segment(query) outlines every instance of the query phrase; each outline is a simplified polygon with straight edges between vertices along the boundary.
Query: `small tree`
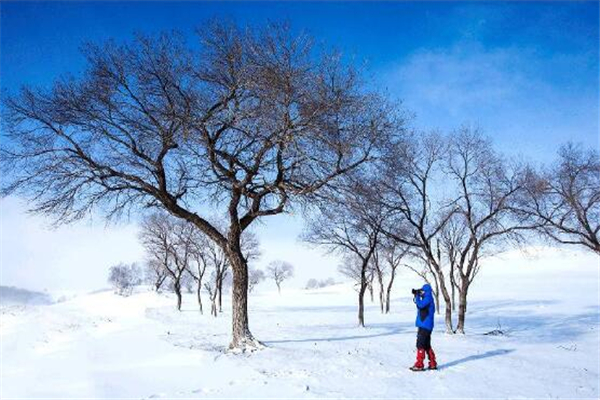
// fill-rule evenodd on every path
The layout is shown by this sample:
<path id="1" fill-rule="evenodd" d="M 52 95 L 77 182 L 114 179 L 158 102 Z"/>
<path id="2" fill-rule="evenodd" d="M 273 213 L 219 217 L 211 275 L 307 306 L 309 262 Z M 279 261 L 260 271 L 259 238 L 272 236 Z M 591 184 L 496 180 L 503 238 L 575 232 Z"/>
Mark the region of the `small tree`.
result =
<path id="1" fill-rule="evenodd" d="M 134 286 L 138 285 L 142 282 L 140 269 L 135 263 L 127 264 L 120 263 L 110 268 L 108 282 L 112 284 L 115 289 L 116 293 L 123 296 L 127 296 L 131 294 Z"/>
<path id="2" fill-rule="evenodd" d="M 308 280 L 306 284 L 305 289 L 310 290 L 310 289 L 314 289 L 319 287 L 319 283 L 317 279 L 312 278 Z"/>
<path id="3" fill-rule="evenodd" d="M 145 264 L 145 268 L 144 281 L 148 284 L 152 285 L 157 292 L 160 290 L 168 276 L 168 274 L 162 264 L 157 259 L 153 258 L 149 258 Z"/>
<path id="4" fill-rule="evenodd" d="M 182 299 L 182 288 L 184 276 L 188 274 L 187 270 L 193 270 L 192 264 L 203 261 L 196 257 L 198 251 L 198 245 L 202 240 L 202 235 L 196 226 L 184 220 L 178 219 L 163 213 L 156 213 L 148 216 L 143 220 L 140 233 L 140 238 L 150 258 L 161 265 L 170 278 L 173 290 L 177 297 L 177 309 L 181 311 Z"/>
<path id="5" fill-rule="evenodd" d="M 264 271 L 260 269 L 250 268 L 249 269 L 249 292 L 252 292 L 253 290 L 258 284 L 266 279 L 266 275 Z"/>
<path id="6" fill-rule="evenodd" d="M 206 239 L 204 235 L 200 235 L 197 242 L 192 244 L 191 256 L 195 262 L 191 265 L 187 265 L 187 272 L 192 279 L 196 284 L 196 294 L 200 313 L 203 313 L 203 306 L 201 292 L 203 284 L 203 280 L 207 267 L 208 262 L 207 260 L 206 247 L 210 242 Z"/>
<path id="7" fill-rule="evenodd" d="M 294 267 L 289 263 L 285 261 L 277 260 L 270 263 L 267 269 L 268 274 L 274 281 L 277 286 L 279 294 L 281 293 L 281 286 L 282 282 L 294 276 Z"/>
<path id="8" fill-rule="evenodd" d="M 318 211 L 309 223 L 303 239 L 309 242 L 320 245 L 346 256 L 346 260 L 352 261 L 342 266 L 342 273 L 345 268 L 348 276 L 355 276 L 355 281 L 359 284 L 358 299 L 358 320 L 359 326 L 364 326 L 364 296 L 369 286 L 369 281 L 372 276 L 370 268 L 371 259 L 381 238 L 381 226 L 383 215 L 377 205 L 369 202 L 369 198 L 366 194 L 369 190 L 365 182 L 349 182 L 341 190 L 335 193 L 331 193 L 327 201 L 320 203 Z"/>
<path id="9" fill-rule="evenodd" d="M 387 315 L 390 311 L 391 294 L 397 271 L 402 261 L 409 253 L 409 247 L 400 245 L 393 241 L 384 241 L 381 252 L 388 276 L 387 285 L 385 291 L 385 308 L 384 310 Z"/>
<path id="10" fill-rule="evenodd" d="M 203 283 L 205 288 L 209 294 L 209 297 L 211 301 L 211 316 L 218 317 L 217 300 L 218 295 L 219 279 L 218 274 L 216 270 L 213 270 L 207 283 Z"/>

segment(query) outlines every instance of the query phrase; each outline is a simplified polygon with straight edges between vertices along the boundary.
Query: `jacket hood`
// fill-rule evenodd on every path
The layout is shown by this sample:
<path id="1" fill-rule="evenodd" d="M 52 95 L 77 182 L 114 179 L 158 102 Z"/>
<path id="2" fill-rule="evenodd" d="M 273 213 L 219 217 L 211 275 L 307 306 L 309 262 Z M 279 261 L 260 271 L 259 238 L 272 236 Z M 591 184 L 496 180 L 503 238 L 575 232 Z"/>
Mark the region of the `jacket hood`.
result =
<path id="1" fill-rule="evenodd" d="M 431 284 L 424 284 L 422 288 L 423 291 L 427 294 L 428 294 L 432 293 L 432 289 L 430 285 Z"/>

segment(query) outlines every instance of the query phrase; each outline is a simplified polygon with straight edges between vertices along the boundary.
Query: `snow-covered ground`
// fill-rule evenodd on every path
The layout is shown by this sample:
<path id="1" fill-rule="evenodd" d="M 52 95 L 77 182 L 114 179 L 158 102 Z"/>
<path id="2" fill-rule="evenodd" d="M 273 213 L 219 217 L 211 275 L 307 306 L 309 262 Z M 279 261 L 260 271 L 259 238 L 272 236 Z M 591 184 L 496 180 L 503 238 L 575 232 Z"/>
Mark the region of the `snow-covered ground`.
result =
<path id="1" fill-rule="evenodd" d="M 399 276 L 390 315 L 381 315 L 377 304 L 370 302 L 366 312 L 367 328 L 356 327 L 356 295 L 349 284 L 312 291 L 284 289 L 281 296 L 270 292 L 251 295 L 251 326 L 253 333 L 269 347 L 253 354 L 235 355 L 224 352 L 230 333 L 229 303 L 220 318 L 199 315 L 193 295 L 187 295 L 182 312 L 176 312 L 174 297 L 142 289 L 126 299 L 105 291 L 75 297 L 50 305 L 1 303 L 1 398 L 197 398 L 204 397 L 343 398 L 599 398 L 600 351 L 599 268 L 597 256 L 566 249 L 536 249 L 527 257 L 517 251 L 489 260 L 472 291 L 465 335 L 453 336 L 442 333 L 443 318 L 437 315 L 433 343 L 438 355 L 439 370 L 414 373 L 407 369 L 414 361 L 415 332 L 414 323 L 415 312 L 409 290 L 421 282 L 406 271 Z M 484 335 L 499 327 L 508 334 L 503 336 Z"/>

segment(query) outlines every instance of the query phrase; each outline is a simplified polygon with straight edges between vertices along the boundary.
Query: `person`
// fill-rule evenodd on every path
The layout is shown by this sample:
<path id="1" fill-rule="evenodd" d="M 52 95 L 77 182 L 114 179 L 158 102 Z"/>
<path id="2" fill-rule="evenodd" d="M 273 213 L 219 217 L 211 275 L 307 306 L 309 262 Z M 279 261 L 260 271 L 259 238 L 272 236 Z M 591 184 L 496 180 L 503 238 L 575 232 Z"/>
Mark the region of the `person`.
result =
<path id="1" fill-rule="evenodd" d="M 431 345 L 431 335 L 434 325 L 435 303 L 433 299 L 431 286 L 426 284 L 419 290 L 413 290 L 414 298 L 414 302 L 417 308 L 417 316 L 415 325 L 418 329 L 416 346 L 417 348 L 416 363 L 410 369 L 414 371 L 422 371 L 425 369 L 424 365 L 425 355 L 429 360 L 428 369 L 433 370 L 437 369 L 436 357 Z"/>

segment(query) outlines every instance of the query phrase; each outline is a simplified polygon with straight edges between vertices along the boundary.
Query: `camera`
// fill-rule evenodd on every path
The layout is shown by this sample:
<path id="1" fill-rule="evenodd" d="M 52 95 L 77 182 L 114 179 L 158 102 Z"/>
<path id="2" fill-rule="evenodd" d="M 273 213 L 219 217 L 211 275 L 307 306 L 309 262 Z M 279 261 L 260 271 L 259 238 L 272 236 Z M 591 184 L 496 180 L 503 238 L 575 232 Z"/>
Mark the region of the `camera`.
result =
<path id="1" fill-rule="evenodd" d="M 422 289 L 412 289 L 412 292 L 413 296 L 420 295 L 422 294 Z"/>

